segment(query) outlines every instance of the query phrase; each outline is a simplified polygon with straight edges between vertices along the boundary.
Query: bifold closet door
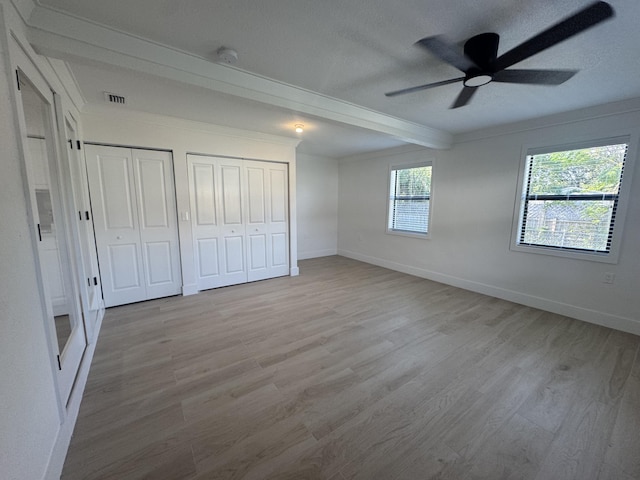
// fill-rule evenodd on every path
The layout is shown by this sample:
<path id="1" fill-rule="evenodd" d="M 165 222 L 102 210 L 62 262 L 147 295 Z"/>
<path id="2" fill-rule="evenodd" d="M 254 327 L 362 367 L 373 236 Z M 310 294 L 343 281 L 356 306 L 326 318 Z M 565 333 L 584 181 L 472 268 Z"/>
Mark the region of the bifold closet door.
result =
<path id="1" fill-rule="evenodd" d="M 172 159 L 170 152 L 87 145 L 85 151 L 98 255 L 104 300 L 107 307 L 178 294 L 181 290 L 179 250 Z"/>
<path id="2" fill-rule="evenodd" d="M 202 290 L 280 276 L 288 274 L 288 196 L 287 166 L 282 164 L 198 155 L 188 155 L 191 200 L 192 222 L 198 289 Z"/>
<path id="3" fill-rule="evenodd" d="M 246 220 L 247 246 L 248 281 L 253 281 L 287 275 L 289 271 L 288 224 L 288 180 L 286 164 L 252 161 L 245 161 L 247 210 Z"/>

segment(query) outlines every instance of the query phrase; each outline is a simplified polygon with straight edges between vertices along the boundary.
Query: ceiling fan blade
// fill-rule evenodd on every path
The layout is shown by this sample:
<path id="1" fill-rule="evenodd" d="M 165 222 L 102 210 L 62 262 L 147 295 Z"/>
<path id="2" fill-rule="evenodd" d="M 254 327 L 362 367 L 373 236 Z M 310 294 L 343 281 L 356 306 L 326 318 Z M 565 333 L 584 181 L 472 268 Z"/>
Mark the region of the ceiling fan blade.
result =
<path id="1" fill-rule="evenodd" d="M 416 42 L 416 44 L 426 49 L 439 58 L 465 73 L 472 68 L 478 68 L 476 64 L 462 53 L 456 46 L 445 40 L 443 36 L 434 36 L 430 37 L 426 37 Z"/>
<path id="2" fill-rule="evenodd" d="M 614 12 L 611 6 L 607 3 L 602 1 L 598 1 L 535 36 L 497 58 L 494 64 L 494 71 L 498 71 L 520 62 L 581 32 L 613 16 Z"/>
<path id="3" fill-rule="evenodd" d="M 522 70 L 510 69 L 500 71 L 494 74 L 492 81 L 504 83 L 529 84 L 552 85 L 560 85 L 575 75 L 579 71 L 573 70 L 536 70 L 528 69 Z"/>
<path id="4" fill-rule="evenodd" d="M 385 96 L 390 97 L 406 94 L 414 92 L 428 89 L 436 87 L 450 84 L 462 81 L 466 77 L 460 77 L 453 79 L 432 83 L 422 85 L 403 89 L 395 91 L 385 93 Z"/>
<path id="5" fill-rule="evenodd" d="M 450 108 L 451 109 L 459 108 L 468 104 L 478 88 L 479 87 L 469 87 L 465 86 L 460 93 Z"/>

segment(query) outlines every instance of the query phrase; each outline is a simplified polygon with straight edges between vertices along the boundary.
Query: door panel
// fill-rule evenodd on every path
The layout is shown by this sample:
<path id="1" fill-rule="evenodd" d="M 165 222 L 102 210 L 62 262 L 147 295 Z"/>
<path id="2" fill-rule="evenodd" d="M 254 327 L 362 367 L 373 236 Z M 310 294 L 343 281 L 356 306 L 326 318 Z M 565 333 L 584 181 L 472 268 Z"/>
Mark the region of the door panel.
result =
<path id="1" fill-rule="evenodd" d="M 140 200 L 141 228 L 163 227 L 168 229 L 169 225 L 168 216 L 166 206 L 168 202 L 167 194 L 164 188 L 166 176 L 162 159 L 143 159 L 137 158 L 139 195 Z"/>
<path id="2" fill-rule="evenodd" d="M 193 173 L 192 177 L 195 185 L 195 221 L 197 226 L 203 226 L 207 225 L 212 226 L 217 225 L 215 196 L 216 190 L 214 182 L 214 165 L 193 164 Z"/>
<path id="3" fill-rule="evenodd" d="M 282 164 L 198 155 L 188 155 L 194 240 L 198 285 L 199 290 L 263 279 L 288 274 L 288 189 L 287 166 Z"/>
<path id="4" fill-rule="evenodd" d="M 248 176 L 253 180 L 247 183 L 247 192 L 248 202 L 254 212 L 264 212 L 264 216 L 256 215 L 247 223 L 247 230 L 251 243 L 251 253 L 249 260 L 248 277 L 249 281 L 288 275 L 289 271 L 288 264 L 289 253 L 288 248 L 288 207 L 287 166 L 283 164 L 265 162 L 247 161 Z M 264 249 L 259 253 L 258 248 Z"/>
<path id="5" fill-rule="evenodd" d="M 286 233 L 277 233 L 272 235 L 272 240 L 271 263 L 273 267 L 284 267 L 288 269 L 288 260 L 287 237 Z"/>
<path id="6" fill-rule="evenodd" d="M 249 225 L 254 224 L 262 224 L 266 223 L 265 206 L 264 169 L 260 168 L 254 168 L 247 168 L 247 180 L 248 216 L 247 221 Z"/>
<path id="7" fill-rule="evenodd" d="M 266 250 L 267 246 L 267 242 L 266 235 L 262 234 L 257 235 L 249 235 L 250 259 L 251 270 L 265 269 L 267 266 Z"/>
<path id="8" fill-rule="evenodd" d="M 55 105 L 60 105 L 60 99 L 52 91 L 30 61 L 18 54 L 15 58 L 20 89 L 17 97 L 18 121 L 23 140 L 27 195 L 32 221 L 34 246 L 37 250 L 37 262 L 38 288 L 46 315 L 46 328 L 52 355 L 52 363 L 56 372 L 56 385 L 59 395 L 61 413 L 67 403 L 87 344 L 80 302 L 79 280 L 76 274 L 76 252 L 72 241 L 71 226 L 76 217 L 69 192 L 71 188 L 57 144 Z M 58 284 L 53 288 L 47 278 L 48 272 L 54 272 L 52 281 Z M 54 312 L 53 303 L 59 308 L 58 313 Z M 29 74 L 24 74 L 25 67 Z"/>
<path id="9" fill-rule="evenodd" d="M 163 285 L 173 283 L 175 279 L 173 273 L 171 262 L 171 247 L 170 242 L 146 242 L 146 253 L 148 280 L 148 285 Z"/>
<path id="10" fill-rule="evenodd" d="M 63 126 L 61 145 L 65 145 L 67 154 L 68 177 L 71 181 L 71 199 L 74 206 L 74 213 L 78 211 L 78 221 L 74 217 L 76 241 L 78 252 L 78 276 L 82 281 L 78 283 L 81 290 L 82 308 L 87 338 L 92 341 L 95 337 L 96 323 L 99 319 L 100 311 L 101 287 L 98 280 L 100 276 L 98 267 L 94 233 L 90 213 L 91 208 L 89 198 L 86 170 L 85 164 L 77 134 L 77 123 L 71 113 L 61 115 L 58 124 Z M 60 112 L 65 111 L 60 104 Z"/>
<path id="11" fill-rule="evenodd" d="M 143 288 L 143 284 L 141 280 L 140 271 L 138 263 L 139 256 L 138 245 L 134 243 L 126 244 L 110 245 L 107 247 L 109 252 L 108 263 L 109 269 L 112 273 L 111 278 L 111 288 L 114 293 L 129 291 L 135 289 Z M 125 264 L 128 268 L 122 268 Z"/>
<path id="12" fill-rule="evenodd" d="M 248 267 L 248 280 L 251 281 L 264 279 L 269 277 L 268 263 L 267 261 L 268 244 L 267 227 L 268 223 L 267 216 L 267 210 L 268 204 L 266 200 L 265 164 L 261 162 L 252 162 L 246 167 L 247 173 L 247 187 L 245 193 L 247 200 L 249 214 L 247 220 L 247 233 L 249 244 Z"/>
<path id="13" fill-rule="evenodd" d="M 238 226 L 243 224 L 242 215 L 241 182 L 241 167 L 237 165 L 231 165 L 227 164 L 221 166 L 221 171 L 222 181 L 221 185 L 222 191 L 222 213 L 223 225 L 228 226 Z"/>
<path id="14" fill-rule="evenodd" d="M 204 239 L 198 239 L 196 253 L 198 261 L 198 268 L 199 278 L 206 279 L 204 278 L 218 276 L 220 275 L 218 260 L 219 253 L 218 246 L 218 238 L 206 238 Z"/>
<path id="15" fill-rule="evenodd" d="M 139 231 L 146 284 L 146 299 L 159 298 L 179 294 L 181 289 L 179 246 L 172 159 L 171 152 L 133 149 L 132 154 L 137 183 L 137 194 L 139 214 Z"/>
<path id="16" fill-rule="evenodd" d="M 269 169 L 270 210 L 271 216 L 269 226 L 271 254 L 270 261 L 271 276 L 281 276 L 289 274 L 289 254 L 288 205 L 288 173 L 286 165 L 282 165 L 270 164 Z"/>
<path id="17" fill-rule="evenodd" d="M 236 275 L 244 273 L 244 237 L 240 235 L 236 236 L 227 235 L 224 239 L 225 247 L 225 275 Z"/>
<path id="18" fill-rule="evenodd" d="M 247 272 L 245 260 L 245 247 L 244 202 L 242 196 L 244 177 L 242 160 L 230 159 L 220 159 L 220 185 L 218 189 L 220 196 L 219 204 L 221 208 L 219 216 L 222 220 L 220 232 L 222 238 L 220 254 L 220 264 L 223 268 L 221 272 L 222 278 L 222 285 L 230 285 L 247 282 Z"/>
<path id="19" fill-rule="evenodd" d="M 147 296 L 141 269 L 142 258 L 139 233 L 136 228 L 139 222 L 136 201 L 131 149 L 86 145 L 85 150 L 97 249 L 102 282 L 104 303 L 106 307 L 145 300 Z"/>
<path id="20" fill-rule="evenodd" d="M 273 223 L 283 223 L 287 222 L 287 202 L 287 172 L 284 170 L 280 170 L 270 169 L 270 177 L 271 221 Z"/>
<path id="21" fill-rule="evenodd" d="M 187 155 L 190 184 L 190 201 L 193 214 L 192 230 L 194 238 L 194 247 L 196 259 L 196 279 L 199 290 L 203 290 L 218 287 L 223 285 L 220 266 L 223 258 L 220 246 L 221 242 L 221 229 L 218 224 L 219 172 L 219 167 L 208 161 L 208 157 L 193 155 Z"/>
<path id="22" fill-rule="evenodd" d="M 94 218 L 96 241 L 101 268 L 104 301 L 106 307 L 178 294 L 181 290 L 180 263 L 172 163 L 171 153 L 167 152 L 101 146 L 87 145 L 85 151 Z"/>
<path id="23" fill-rule="evenodd" d="M 131 156 L 111 155 L 98 155 L 97 160 L 101 201 L 100 205 L 105 230 L 124 229 L 134 230 L 137 221 L 132 191 L 133 187 L 132 174 L 130 167 Z"/>

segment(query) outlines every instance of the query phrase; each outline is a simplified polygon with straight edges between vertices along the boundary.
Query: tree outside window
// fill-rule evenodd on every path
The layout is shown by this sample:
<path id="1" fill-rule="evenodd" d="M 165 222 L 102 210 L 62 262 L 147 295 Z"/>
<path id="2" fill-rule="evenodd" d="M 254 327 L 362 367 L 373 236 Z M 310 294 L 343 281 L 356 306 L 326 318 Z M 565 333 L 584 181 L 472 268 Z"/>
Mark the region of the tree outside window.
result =
<path id="1" fill-rule="evenodd" d="M 524 194 L 521 209 L 521 220 L 517 244 L 602 253 L 608 253 L 610 249 L 627 147 L 625 143 L 598 146 L 531 155 L 527 156 Z"/>
<path id="2" fill-rule="evenodd" d="M 430 163 L 414 166 L 391 168 L 389 197 L 388 232 L 405 233 L 425 235 L 429 232 L 429 223 L 431 192 L 431 183 L 432 167 Z"/>

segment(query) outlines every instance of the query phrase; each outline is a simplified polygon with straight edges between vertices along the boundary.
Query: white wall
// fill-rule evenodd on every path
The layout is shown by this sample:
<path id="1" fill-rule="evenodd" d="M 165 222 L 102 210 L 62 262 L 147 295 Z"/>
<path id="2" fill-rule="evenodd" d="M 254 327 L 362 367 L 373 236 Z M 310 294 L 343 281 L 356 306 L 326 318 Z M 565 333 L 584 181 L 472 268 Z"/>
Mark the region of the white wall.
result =
<path id="1" fill-rule="evenodd" d="M 636 169 L 618 265 L 510 251 L 510 242 L 518 176 L 523 146 L 564 144 L 585 139 L 637 133 L 640 122 L 640 105 L 635 105 L 635 111 L 615 114 L 594 108 L 591 119 L 584 120 L 585 111 L 572 115 L 582 120 L 572 122 L 570 114 L 510 127 L 510 131 L 477 132 L 464 138 L 450 150 L 440 151 L 411 147 L 340 160 L 340 179 L 338 245 L 339 254 L 585 320 L 640 334 L 640 297 L 638 293 L 638 275 L 640 264 L 640 169 Z M 427 240 L 385 234 L 387 182 L 389 164 L 414 162 L 424 159 L 434 160 L 431 239 Z M 616 278 L 614 285 L 603 284 L 604 272 L 615 272 Z"/>
<path id="2" fill-rule="evenodd" d="M 28 211 L 23 187 L 22 160 L 17 140 L 18 135 L 11 98 L 15 79 L 13 72 L 8 72 L 6 63 L 7 47 L 2 18 L 0 18 L 0 121 L 0 144 L 2 148 L 2 160 L 0 164 L 0 217 L 3 223 L 0 232 L 0 357 L 0 475 L 3 479 L 12 480 L 38 479 L 44 476 L 60 425 L 53 374 L 44 327 L 44 314 L 38 290 L 32 235 L 28 222 Z"/>
<path id="3" fill-rule="evenodd" d="M 296 175 L 296 163 L 295 150 L 298 140 L 262 134 L 159 115 L 136 112 L 130 110 L 105 107 L 92 107 L 83 112 L 82 117 L 85 142 L 171 150 L 173 154 L 180 247 L 184 295 L 197 293 L 193 239 L 191 228 L 191 220 L 185 220 L 182 213 L 190 211 L 187 160 L 187 153 L 192 153 L 284 162 L 289 163 L 290 191 L 290 246 L 291 250 L 290 265 L 292 275 L 297 274 Z"/>
<path id="4" fill-rule="evenodd" d="M 297 197 L 298 219 L 298 257 L 302 259 L 333 255 L 337 254 L 338 198 L 338 159 L 298 153 L 297 158 Z"/>

